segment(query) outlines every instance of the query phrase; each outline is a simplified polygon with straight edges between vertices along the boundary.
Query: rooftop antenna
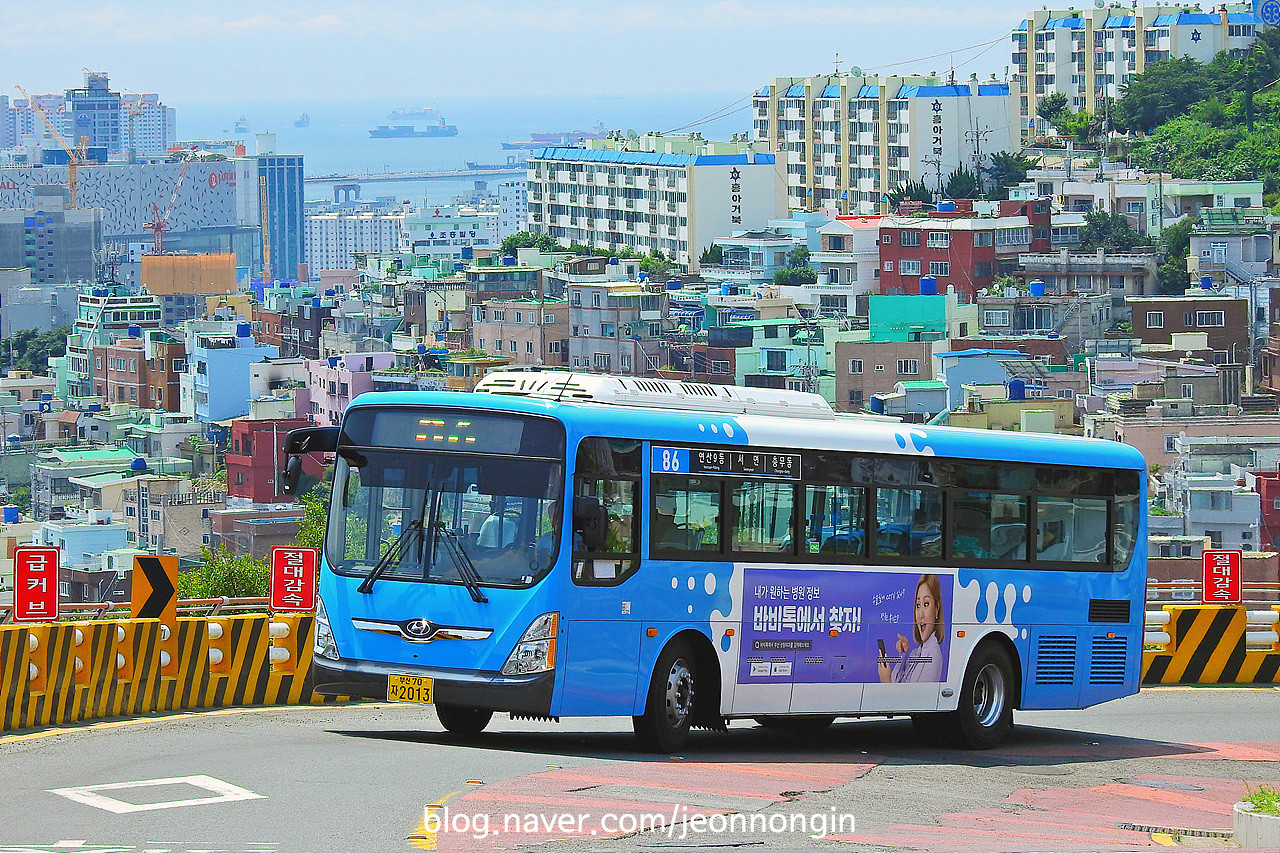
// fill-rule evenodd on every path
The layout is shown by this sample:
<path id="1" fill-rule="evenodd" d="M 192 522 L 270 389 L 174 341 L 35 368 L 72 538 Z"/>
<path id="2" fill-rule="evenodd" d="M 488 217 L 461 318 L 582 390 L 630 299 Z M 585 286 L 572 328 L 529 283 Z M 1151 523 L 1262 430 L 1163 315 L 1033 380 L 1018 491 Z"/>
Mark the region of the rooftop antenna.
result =
<path id="1" fill-rule="evenodd" d="M 834 73 L 837 77 L 840 72 L 840 68 L 841 62 L 840 57 L 837 51 L 834 58 Z"/>

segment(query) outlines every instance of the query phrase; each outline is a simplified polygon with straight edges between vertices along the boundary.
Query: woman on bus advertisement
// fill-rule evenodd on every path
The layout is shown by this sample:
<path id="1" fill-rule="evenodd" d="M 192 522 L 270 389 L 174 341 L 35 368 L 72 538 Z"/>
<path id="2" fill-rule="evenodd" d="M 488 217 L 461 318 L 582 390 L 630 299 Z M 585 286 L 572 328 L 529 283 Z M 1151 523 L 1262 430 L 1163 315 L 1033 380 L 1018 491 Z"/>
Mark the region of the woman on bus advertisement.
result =
<path id="1" fill-rule="evenodd" d="M 881 683 L 910 683 L 939 682 L 945 679 L 946 657 L 944 646 L 947 637 L 942 582 L 937 574 L 925 574 L 920 576 L 915 588 L 912 618 L 912 636 L 910 640 L 905 634 L 898 633 L 895 640 L 890 637 L 896 657 L 888 653 L 885 638 L 881 637 L 876 640 L 879 652 L 877 669 Z"/>

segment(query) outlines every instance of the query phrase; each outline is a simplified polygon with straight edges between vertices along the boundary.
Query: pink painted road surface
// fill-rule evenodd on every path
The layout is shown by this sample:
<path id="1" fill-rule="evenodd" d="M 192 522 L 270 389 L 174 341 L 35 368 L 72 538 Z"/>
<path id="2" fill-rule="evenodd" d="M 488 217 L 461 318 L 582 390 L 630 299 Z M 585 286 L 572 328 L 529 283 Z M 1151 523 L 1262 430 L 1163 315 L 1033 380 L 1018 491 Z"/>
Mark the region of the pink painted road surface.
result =
<path id="1" fill-rule="evenodd" d="M 874 795 L 875 772 L 884 756 L 833 753 L 825 761 L 735 762 L 652 760 L 560 768 L 474 786 L 445 797 L 437 814 L 462 815 L 467 822 L 432 833 L 424 824 L 410 840 L 419 848 L 460 853 L 522 848 L 545 841 L 631 837 L 636 842 L 655 843 L 681 837 L 680 826 L 700 815 L 812 813 L 827 810 L 833 796 L 849 803 L 852 812 L 861 798 Z M 1259 762 L 1280 763 L 1280 742 L 1180 744 L 1179 743 L 1023 744 L 983 754 L 992 761 L 1035 765 L 1162 758 L 1239 762 L 1231 778 L 1142 773 L 1103 784 L 1015 789 L 996 804 L 935 816 L 922 812 L 919 823 L 887 826 L 853 834 L 830 834 L 825 840 L 846 842 L 851 850 L 883 849 L 956 853 L 1014 853 L 1018 851 L 1132 851 L 1164 848 L 1170 839 L 1160 837 L 1161 830 L 1191 830 L 1196 852 L 1238 849 L 1214 835 L 1231 828 L 1231 807 L 1246 793 L 1245 782 L 1279 784 L 1250 772 Z M 843 799 L 838 789 L 858 780 Z M 829 791 L 821 807 L 811 797 Z M 963 777 L 949 782 L 963 787 Z M 473 831 L 483 825 L 484 838 Z M 966 771 L 982 773 L 980 765 Z"/>

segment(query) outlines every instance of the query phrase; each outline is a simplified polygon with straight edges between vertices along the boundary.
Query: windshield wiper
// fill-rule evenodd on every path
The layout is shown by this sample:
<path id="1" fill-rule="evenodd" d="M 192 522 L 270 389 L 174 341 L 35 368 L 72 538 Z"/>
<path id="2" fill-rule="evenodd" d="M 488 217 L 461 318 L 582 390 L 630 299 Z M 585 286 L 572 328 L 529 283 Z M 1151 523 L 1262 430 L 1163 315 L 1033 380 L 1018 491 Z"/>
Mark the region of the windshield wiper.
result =
<path id="1" fill-rule="evenodd" d="M 474 602 L 488 603 L 488 599 L 483 593 L 479 586 L 481 578 L 470 558 L 461 544 L 455 532 L 442 522 L 437 522 L 433 525 L 435 533 L 433 537 L 433 553 L 437 550 L 434 543 L 440 539 L 440 534 L 444 534 L 445 549 L 449 554 L 460 577 Z"/>
<path id="2" fill-rule="evenodd" d="M 398 565 L 410 546 L 413 534 L 422 534 L 423 530 L 422 520 L 416 519 L 407 524 L 404 529 L 366 576 L 358 587 L 358 592 L 367 594 L 372 592 L 373 586 L 383 573 L 394 564 Z"/>

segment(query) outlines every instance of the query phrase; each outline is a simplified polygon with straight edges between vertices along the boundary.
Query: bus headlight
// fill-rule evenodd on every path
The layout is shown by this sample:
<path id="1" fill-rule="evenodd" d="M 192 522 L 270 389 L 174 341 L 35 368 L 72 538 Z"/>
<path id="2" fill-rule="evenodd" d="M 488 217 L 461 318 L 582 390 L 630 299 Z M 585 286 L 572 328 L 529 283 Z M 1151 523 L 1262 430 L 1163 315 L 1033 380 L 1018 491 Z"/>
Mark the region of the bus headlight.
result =
<path id="1" fill-rule="evenodd" d="M 315 617 L 315 629 L 313 645 L 313 654 L 320 657 L 336 661 L 340 658 L 324 604 L 322 599 L 318 598 Z"/>
<path id="2" fill-rule="evenodd" d="M 556 641 L 558 630 L 558 611 L 539 615 L 526 630 L 514 648 L 501 670 L 502 675 L 521 675 L 548 671 L 554 668 L 556 652 Z"/>

